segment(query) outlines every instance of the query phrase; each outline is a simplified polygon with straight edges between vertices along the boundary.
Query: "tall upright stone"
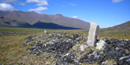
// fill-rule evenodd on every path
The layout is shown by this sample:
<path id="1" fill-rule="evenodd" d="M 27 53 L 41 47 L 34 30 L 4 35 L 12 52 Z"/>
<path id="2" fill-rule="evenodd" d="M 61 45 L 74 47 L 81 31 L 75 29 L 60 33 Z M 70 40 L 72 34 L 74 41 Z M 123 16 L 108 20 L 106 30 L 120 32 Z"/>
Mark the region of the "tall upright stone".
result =
<path id="1" fill-rule="evenodd" d="M 47 33 L 46 29 L 45 31 L 44 29 L 44 33 Z"/>
<path id="2" fill-rule="evenodd" d="M 98 31 L 99 29 L 99 25 L 97 23 L 93 22 L 91 22 L 90 25 L 89 33 L 87 43 L 88 46 L 94 46 L 96 42 Z"/>

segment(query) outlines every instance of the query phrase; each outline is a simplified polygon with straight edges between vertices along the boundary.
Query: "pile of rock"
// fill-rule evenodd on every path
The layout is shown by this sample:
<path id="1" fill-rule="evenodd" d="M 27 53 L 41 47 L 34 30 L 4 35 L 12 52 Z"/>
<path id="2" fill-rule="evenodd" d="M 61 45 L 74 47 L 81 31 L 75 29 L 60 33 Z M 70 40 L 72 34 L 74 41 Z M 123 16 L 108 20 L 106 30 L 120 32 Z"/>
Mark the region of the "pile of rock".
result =
<path id="1" fill-rule="evenodd" d="M 75 34 L 58 33 L 52 34 L 51 33 L 41 37 L 36 35 L 27 37 L 28 41 L 22 44 L 23 46 L 30 45 L 33 47 L 31 48 L 26 49 L 29 50 L 33 53 L 31 54 L 36 54 L 37 56 L 41 56 L 44 52 L 48 53 L 52 53 L 52 54 L 51 58 L 55 58 L 56 60 L 56 65 L 72 65 L 70 64 L 76 65 L 84 63 L 90 64 L 99 63 L 97 64 L 102 64 L 108 59 L 112 59 L 116 61 L 116 63 L 120 65 L 125 64 L 130 64 L 130 51 L 129 53 L 130 47 L 130 40 L 122 40 L 122 41 L 115 39 L 111 39 L 103 38 L 103 37 L 98 41 L 96 42 L 96 46 L 97 47 L 93 48 L 89 46 L 80 44 L 79 42 L 83 42 L 82 39 L 87 39 L 81 35 Z M 37 43 L 34 42 L 34 44 L 29 44 L 33 41 L 36 41 Z M 76 47 L 76 49 L 73 49 L 73 47 Z M 88 40 L 84 41 L 86 43 L 87 41 Z M 100 49 L 101 51 L 101 52 L 99 51 Z M 128 50 L 128 52 L 125 51 Z M 89 52 L 86 52 L 87 51 Z M 56 55 L 53 55 L 54 54 Z"/>
<path id="2" fill-rule="evenodd" d="M 46 59 L 51 58 L 55 58 L 56 60 L 56 61 L 55 65 L 79 65 L 83 63 L 90 64 L 94 64 L 96 63 L 100 65 L 109 65 L 113 64 L 120 65 L 130 65 L 130 40 L 121 40 L 121 41 L 117 39 L 111 39 L 103 38 L 103 37 L 97 41 L 99 39 L 96 39 L 97 35 L 98 25 L 94 23 L 95 27 L 90 28 L 89 36 L 88 37 L 88 41 L 84 36 L 77 34 L 70 34 L 63 32 L 56 33 L 52 34 L 45 31 L 44 32 L 45 35 L 41 37 L 42 36 L 33 35 L 35 36 L 29 36 L 27 39 L 29 40 L 21 45 L 25 46 L 30 45 L 33 47 L 31 48 L 26 49 L 29 50 L 33 53 L 31 54 L 36 54 L 38 56 L 42 55 L 42 53 L 47 54 L 45 53 L 50 53 L 53 55 L 46 57 Z M 111 62 L 108 61 L 110 60 L 114 60 L 115 63 Z M 94 29 L 97 32 L 93 32 Z M 93 24 L 90 25 L 93 26 Z M 93 34 L 90 33 L 92 32 Z M 29 44 L 32 43 L 34 44 Z M 86 44 L 81 44 L 84 43 Z M 32 41 L 36 41 L 34 42 Z"/>
<path id="3" fill-rule="evenodd" d="M 106 57 L 106 59 L 114 59 L 117 63 L 117 64 L 121 65 L 124 64 L 125 65 L 130 64 L 130 55 L 129 57 L 130 51 L 129 53 L 130 49 L 130 40 L 124 40 L 120 41 L 116 39 L 111 39 L 110 38 L 109 43 L 108 42 L 103 51 Z M 125 51 L 128 50 L 128 52 Z M 121 61 L 122 61 L 122 62 L 121 63 Z"/>
<path id="4" fill-rule="evenodd" d="M 87 41 L 86 38 L 81 35 L 75 34 L 69 35 L 71 34 L 67 34 L 64 32 L 61 33 L 47 34 L 45 36 L 41 37 L 36 35 L 27 37 L 28 41 L 21 44 L 24 46 L 30 45 L 33 47 L 31 48 L 26 49 L 29 50 L 33 53 L 31 54 L 37 54 L 35 55 L 39 56 L 44 52 L 49 53 L 56 54 L 56 56 L 52 58 L 56 58 L 57 60 L 56 64 L 60 65 L 63 64 L 72 64 L 70 63 L 78 64 L 78 63 L 74 61 L 75 55 L 73 54 L 68 53 L 68 51 L 76 44 L 80 42 L 78 41 L 82 40 L 80 39 L 85 40 L 81 42 L 85 42 Z M 37 41 L 37 43 L 33 42 L 35 43 L 31 44 L 33 41 Z"/>
<path id="5" fill-rule="evenodd" d="M 84 63 L 84 62 L 90 64 L 94 64 L 92 63 L 98 62 L 98 64 L 101 64 L 104 60 L 104 55 L 94 50 L 90 50 L 90 51 L 81 58 L 80 58 L 79 62 Z"/>

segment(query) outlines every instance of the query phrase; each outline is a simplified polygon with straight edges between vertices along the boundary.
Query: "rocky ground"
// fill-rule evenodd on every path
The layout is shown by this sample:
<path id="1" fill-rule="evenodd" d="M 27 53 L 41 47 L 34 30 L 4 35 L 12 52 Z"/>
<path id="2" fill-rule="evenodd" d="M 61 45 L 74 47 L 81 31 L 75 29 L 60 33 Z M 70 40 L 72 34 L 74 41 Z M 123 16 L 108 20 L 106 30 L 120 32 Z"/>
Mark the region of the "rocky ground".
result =
<path id="1" fill-rule="evenodd" d="M 106 42 L 102 48 L 104 49 L 95 49 L 94 47 L 92 48 L 86 45 L 87 38 L 84 37 L 84 36 L 77 34 L 70 34 L 72 35 L 67 34 L 64 32 L 60 33 L 55 33 L 53 34 L 49 33 L 46 35 L 42 37 L 38 36 L 30 36 L 27 38 L 28 40 L 29 41 L 25 42 L 22 44 L 23 46 L 30 45 L 33 47 L 26 49 L 27 51 L 31 51 L 31 54 L 35 54 L 37 56 L 45 56 L 45 58 L 42 60 L 50 59 L 54 59 L 56 60 L 52 62 L 48 62 L 47 64 L 62 65 L 79 65 L 84 63 L 85 64 L 96 64 L 94 63 L 101 65 L 101 64 L 104 65 L 114 64 L 117 65 L 130 65 L 130 52 L 129 54 L 130 48 L 130 40 L 124 40 L 120 41 L 117 39 L 113 39 L 101 38 L 102 41 Z M 36 43 L 28 44 L 33 41 L 35 40 L 38 42 Z M 113 63 L 109 62 L 110 59 L 113 59 L 114 61 Z M 46 56 L 46 53 L 50 53 L 49 57 L 48 55 Z M 98 40 L 97 41 L 98 43 Z"/>
<path id="2" fill-rule="evenodd" d="M 56 32 L 54 33 L 43 33 L 40 35 L 37 34 L 33 35 L 29 35 L 23 39 L 20 47 L 25 49 L 24 50 L 27 52 L 30 52 L 28 53 L 23 53 L 17 61 L 18 62 L 12 62 L 7 64 L 16 65 L 37 65 L 35 64 L 40 65 L 87 65 L 91 64 L 96 65 L 130 65 L 130 40 L 125 40 L 111 39 L 103 38 L 97 39 L 97 41 L 95 47 L 90 47 L 86 45 L 87 41 L 87 37 L 86 37 L 81 34 L 74 34 L 63 32 Z M 33 60 L 33 59 L 37 59 L 37 60 Z M 0 53 L 1 55 L 2 53 L 2 52 Z M 40 58 L 40 61 L 37 61 L 39 60 Z M 31 61 L 32 59 L 33 61 L 33 62 Z M 2 62 L 1 63 L 2 65 Z"/>

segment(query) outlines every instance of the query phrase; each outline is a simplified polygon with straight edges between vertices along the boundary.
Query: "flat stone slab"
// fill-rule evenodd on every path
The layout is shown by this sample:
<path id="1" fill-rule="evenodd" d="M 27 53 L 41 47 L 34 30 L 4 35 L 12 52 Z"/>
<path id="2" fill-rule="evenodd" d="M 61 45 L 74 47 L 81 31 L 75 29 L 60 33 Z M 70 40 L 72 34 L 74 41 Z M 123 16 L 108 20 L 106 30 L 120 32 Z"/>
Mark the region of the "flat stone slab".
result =
<path id="1" fill-rule="evenodd" d="M 98 31 L 99 29 L 99 25 L 97 23 L 93 22 L 91 22 L 90 25 L 89 33 L 87 43 L 88 46 L 94 46 L 96 42 Z"/>

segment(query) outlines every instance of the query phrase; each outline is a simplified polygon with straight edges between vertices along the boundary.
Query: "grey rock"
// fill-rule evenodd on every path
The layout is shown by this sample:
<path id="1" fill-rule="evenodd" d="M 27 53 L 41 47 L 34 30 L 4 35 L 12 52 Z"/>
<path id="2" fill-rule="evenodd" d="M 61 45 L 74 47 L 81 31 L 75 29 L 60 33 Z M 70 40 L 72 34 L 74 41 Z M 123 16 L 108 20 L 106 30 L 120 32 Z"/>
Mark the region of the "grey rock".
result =
<path id="1" fill-rule="evenodd" d="M 87 43 L 88 46 L 95 46 L 96 41 L 98 32 L 99 26 L 97 23 L 91 22 L 90 25 L 89 33 Z"/>
<path id="2" fill-rule="evenodd" d="M 106 41 L 106 39 L 102 37 L 101 36 L 100 42 L 99 40 L 96 44 L 96 49 L 103 50 L 107 44 L 105 41 Z"/>
<path id="3" fill-rule="evenodd" d="M 62 56 L 57 56 L 57 58 L 56 65 L 80 65 L 76 62 L 75 62 L 74 58 L 75 60 L 75 55 L 73 53 L 69 54 L 68 53 Z"/>
<path id="4" fill-rule="evenodd" d="M 90 46 L 84 45 L 80 45 L 80 50 L 83 51 L 89 47 Z"/>
<path id="5" fill-rule="evenodd" d="M 23 42 L 22 46 L 26 46 L 30 44 L 30 42 L 28 41 L 24 43 Z"/>
<path id="6" fill-rule="evenodd" d="M 120 65 L 130 65 L 130 53 L 129 55 L 123 56 L 119 58 L 118 63 Z"/>
<path id="7" fill-rule="evenodd" d="M 92 64 L 98 62 L 98 64 L 102 64 L 100 63 L 103 62 L 105 57 L 104 55 L 96 51 L 92 50 L 89 50 L 91 51 L 86 54 L 81 58 L 80 58 L 79 62 L 84 63 L 84 62 L 90 64 Z"/>

